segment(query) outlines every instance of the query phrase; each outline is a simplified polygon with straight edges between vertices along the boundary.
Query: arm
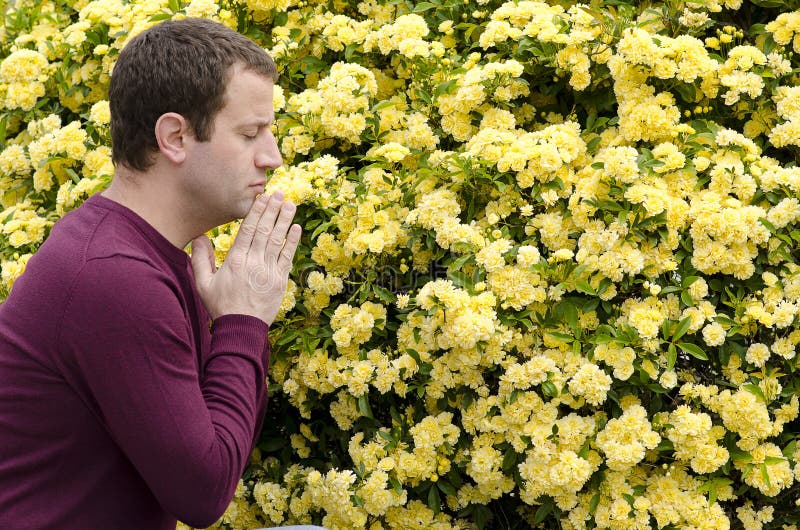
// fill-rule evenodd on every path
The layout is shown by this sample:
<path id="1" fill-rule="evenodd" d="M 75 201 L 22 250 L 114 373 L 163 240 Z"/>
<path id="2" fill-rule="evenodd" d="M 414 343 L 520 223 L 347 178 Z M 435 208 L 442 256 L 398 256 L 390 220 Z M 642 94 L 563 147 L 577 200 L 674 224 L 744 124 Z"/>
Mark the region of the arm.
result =
<path id="1" fill-rule="evenodd" d="M 250 454 L 259 407 L 265 397 L 265 372 L 268 360 L 267 323 L 253 316 L 237 314 L 221 315 L 213 323 L 210 355 L 204 360 L 206 376 L 201 382 L 197 369 L 198 357 L 188 323 L 168 277 L 148 264 L 121 256 L 88 261 L 76 283 L 63 319 L 60 343 L 63 355 L 75 363 L 77 375 L 111 436 L 130 460 L 166 511 L 183 521 L 202 528 L 214 523 L 227 507 Z"/>

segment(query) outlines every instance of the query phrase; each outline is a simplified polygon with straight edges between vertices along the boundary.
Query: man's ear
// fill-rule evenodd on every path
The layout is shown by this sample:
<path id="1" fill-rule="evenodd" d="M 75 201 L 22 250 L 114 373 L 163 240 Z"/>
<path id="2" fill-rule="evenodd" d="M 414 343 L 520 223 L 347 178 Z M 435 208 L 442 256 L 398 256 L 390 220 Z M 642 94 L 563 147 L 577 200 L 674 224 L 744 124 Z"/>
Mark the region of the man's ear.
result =
<path id="1" fill-rule="evenodd" d="M 186 137 L 190 133 L 189 126 L 185 118 L 180 114 L 169 112 L 160 116 L 156 123 L 154 132 L 161 154 L 173 163 L 178 164 L 182 163 L 186 159 L 185 145 Z"/>

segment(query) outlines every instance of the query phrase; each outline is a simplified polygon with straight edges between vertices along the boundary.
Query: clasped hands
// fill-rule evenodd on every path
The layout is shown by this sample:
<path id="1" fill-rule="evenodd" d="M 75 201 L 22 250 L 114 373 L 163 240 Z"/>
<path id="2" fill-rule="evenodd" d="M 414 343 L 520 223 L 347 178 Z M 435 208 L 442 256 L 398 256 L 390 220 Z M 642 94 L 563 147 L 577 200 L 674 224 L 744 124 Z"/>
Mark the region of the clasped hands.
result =
<path id="1" fill-rule="evenodd" d="M 192 262 L 197 290 L 212 319 L 225 314 L 245 314 L 254 316 L 271 325 L 277 315 L 286 289 L 293 258 L 300 239 L 301 226 L 291 223 L 297 209 L 293 203 L 284 201 L 283 193 L 277 191 L 271 195 L 263 194 L 256 199 L 244 219 L 224 262 L 216 269 L 212 244 L 207 236 L 202 235 L 192 241 Z"/>

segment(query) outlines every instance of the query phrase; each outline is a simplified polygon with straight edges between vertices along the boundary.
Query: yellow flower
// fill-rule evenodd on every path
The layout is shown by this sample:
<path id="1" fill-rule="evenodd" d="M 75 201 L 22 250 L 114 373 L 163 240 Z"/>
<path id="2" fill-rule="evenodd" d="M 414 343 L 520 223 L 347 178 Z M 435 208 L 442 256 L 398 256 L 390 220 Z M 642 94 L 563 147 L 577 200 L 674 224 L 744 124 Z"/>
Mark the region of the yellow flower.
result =
<path id="1" fill-rule="evenodd" d="M 110 122 L 110 112 L 109 105 L 108 101 L 104 100 L 94 104 L 91 108 L 90 113 L 90 120 L 98 125 L 108 125 Z"/>
<path id="2" fill-rule="evenodd" d="M 14 144 L 10 144 L 0 154 L 0 173 L 7 175 L 20 174 L 24 174 L 30 170 L 31 166 L 30 162 L 22 146 Z"/>
<path id="3" fill-rule="evenodd" d="M 704 327 L 702 332 L 705 343 L 710 346 L 719 346 L 723 344 L 727 334 L 720 324 L 715 322 Z"/>
<path id="4" fill-rule="evenodd" d="M 636 464 L 644 458 L 646 449 L 652 449 L 656 447 L 662 438 L 651 429 L 645 409 L 639 405 L 632 405 L 627 408 L 619 418 L 609 420 L 604 429 L 596 435 L 597 445 L 606 454 L 606 463 L 611 470 L 624 470 Z"/>
<path id="5" fill-rule="evenodd" d="M 601 369 L 596 365 L 592 363 L 588 363 L 581 366 L 581 368 L 573 375 L 568 384 L 568 387 L 573 396 L 586 398 L 587 403 L 596 406 L 601 405 L 606 399 L 607 393 L 611 387 L 612 379 Z"/>
<path id="6" fill-rule="evenodd" d="M 406 147 L 396 142 L 390 142 L 379 147 L 371 149 L 367 154 L 377 158 L 383 158 L 393 163 L 402 161 L 407 156 L 410 154 L 410 150 Z"/>

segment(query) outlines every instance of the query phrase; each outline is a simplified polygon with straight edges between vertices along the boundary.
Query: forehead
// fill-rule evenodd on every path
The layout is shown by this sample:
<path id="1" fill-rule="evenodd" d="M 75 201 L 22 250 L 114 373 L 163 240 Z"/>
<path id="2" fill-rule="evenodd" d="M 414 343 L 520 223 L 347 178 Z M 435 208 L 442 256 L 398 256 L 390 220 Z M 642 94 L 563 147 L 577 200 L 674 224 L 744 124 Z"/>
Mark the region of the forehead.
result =
<path id="1" fill-rule="evenodd" d="M 235 65 L 231 69 L 226 87 L 224 105 L 220 112 L 220 117 L 232 121 L 252 120 L 256 119 L 266 121 L 271 121 L 274 115 L 273 102 L 274 83 L 271 78 L 263 76 L 250 70 L 245 69 L 239 65 Z"/>

